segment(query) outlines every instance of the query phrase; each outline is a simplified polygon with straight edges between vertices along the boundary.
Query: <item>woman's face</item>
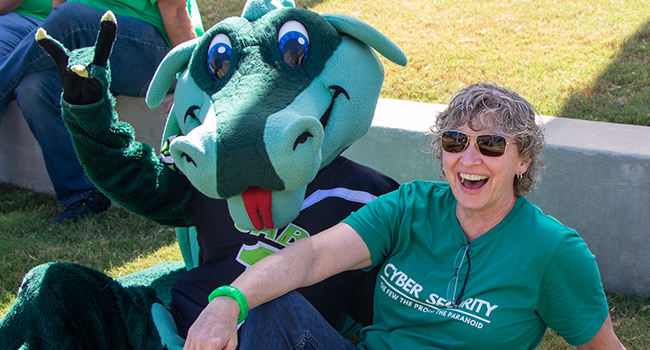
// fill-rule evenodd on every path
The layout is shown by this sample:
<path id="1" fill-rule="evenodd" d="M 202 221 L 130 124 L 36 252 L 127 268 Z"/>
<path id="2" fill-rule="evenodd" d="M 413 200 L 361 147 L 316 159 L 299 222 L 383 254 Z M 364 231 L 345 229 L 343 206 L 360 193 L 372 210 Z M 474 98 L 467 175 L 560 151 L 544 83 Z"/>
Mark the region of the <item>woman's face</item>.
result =
<path id="1" fill-rule="evenodd" d="M 508 144 L 505 152 L 502 156 L 496 157 L 484 156 L 476 147 L 476 136 L 483 134 L 495 134 L 489 128 L 476 132 L 466 125 L 458 130 L 470 136 L 469 144 L 462 153 L 450 153 L 443 150 L 442 158 L 444 173 L 449 183 L 453 193 L 458 202 L 459 209 L 482 214 L 499 213 L 504 207 L 509 211 L 516 200 L 514 189 L 514 179 L 517 174 L 523 174 L 528 168 L 530 161 L 525 159 L 518 153 L 518 148 L 513 139 L 507 138 Z"/>

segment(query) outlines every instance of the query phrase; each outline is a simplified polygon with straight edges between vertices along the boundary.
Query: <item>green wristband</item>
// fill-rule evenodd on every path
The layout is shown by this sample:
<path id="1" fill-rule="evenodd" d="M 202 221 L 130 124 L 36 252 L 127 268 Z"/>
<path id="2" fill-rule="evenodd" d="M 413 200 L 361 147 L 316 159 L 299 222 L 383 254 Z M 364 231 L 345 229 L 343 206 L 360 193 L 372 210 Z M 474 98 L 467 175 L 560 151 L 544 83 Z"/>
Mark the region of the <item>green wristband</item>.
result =
<path id="1" fill-rule="evenodd" d="M 208 295 L 208 302 L 212 302 L 213 299 L 219 296 L 225 296 L 233 298 L 239 304 L 240 311 L 237 323 L 239 324 L 243 322 L 246 318 L 249 310 L 247 301 L 245 295 L 238 289 L 234 287 L 230 286 L 220 286 Z"/>

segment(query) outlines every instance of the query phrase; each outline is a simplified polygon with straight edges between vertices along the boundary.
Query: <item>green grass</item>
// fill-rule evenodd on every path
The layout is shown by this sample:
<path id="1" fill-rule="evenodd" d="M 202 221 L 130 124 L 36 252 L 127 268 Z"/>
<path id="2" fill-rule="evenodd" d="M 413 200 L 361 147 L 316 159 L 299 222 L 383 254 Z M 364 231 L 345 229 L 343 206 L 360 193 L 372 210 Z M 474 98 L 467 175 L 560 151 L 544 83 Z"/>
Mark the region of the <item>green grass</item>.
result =
<path id="1" fill-rule="evenodd" d="M 532 103 L 540 114 L 573 118 L 650 126 L 650 8 L 646 0 L 549 0 L 499 1 L 415 0 L 405 1 L 383 0 L 354 0 L 304 1 L 296 0 L 298 7 L 306 7 L 318 13 L 338 13 L 350 15 L 370 24 L 385 34 L 401 47 L 409 59 L 408 67 L 400 67 L 382 58 L 387 74 L 381 97 L 435 103 L 446 103 L 451 94 L 467 85 L 482 81 L 495 83 L 516 91 Z M 241 0 L 198 0 L 206 28 L 226 17 L 241 14 Z"/>
<path id="2" fill-rule="evenodd" d="M 5 184 L 0 184 L 0 317 L 4 314 L 14 299 L 24 274 L 36 265 L 54 261 L 68 261 L 87 265 L 116 277 L 140 270 L 164 261 L 182 260 L 177 246 L 173 229 L 161 226 L 120 209 L 113 209 L 102 215 L 84 219 L 75 224 L 53 225 L 48 223 L 62 208 L 54 198 Z"/>

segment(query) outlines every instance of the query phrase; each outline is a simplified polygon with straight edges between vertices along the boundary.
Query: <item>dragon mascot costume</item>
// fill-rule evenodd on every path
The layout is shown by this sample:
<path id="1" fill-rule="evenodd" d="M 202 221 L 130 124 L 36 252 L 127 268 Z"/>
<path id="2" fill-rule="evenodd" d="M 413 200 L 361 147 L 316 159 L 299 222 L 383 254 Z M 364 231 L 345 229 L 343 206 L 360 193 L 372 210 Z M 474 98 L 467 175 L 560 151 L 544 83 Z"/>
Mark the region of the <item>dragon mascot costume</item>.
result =
<path id="1" fill-rule="evenodd" d="M 70 263 L 54 263 L 37 266 L 25 276 L 16 300 L 0 324 L 0 349 L 162 349 L 182 349 L 186 332 L 208 302 L 208 294 L 217 287 L 231 283 L 248 266 L 295 241 L 329 228 L 369 201 L 398 187 L 397 183 L 385 175 L 344 158 L 341 153 L 369 130 L 383 81 L 384 69 L 374 50 L 396 64 L 406 65 L 406 57 L 396 45 L 369 25 L 346 15 L 321 15 L 296 7 L 290 0 L 248 0 L 240 17 L 227 18 L 214 26 L 201 37 L 175 47 L 161 63 L 151 83 L 145 102 L 152 107 L 159 105 L 176 79 L 174 102 L 165 127 L 160 155 L 150 146 L 136 141 L 132 126 L 120 121 L 114 109 L 115 100 L 110 91 L 110 55 L 118 26 L 110 11 L 102 18 L 96 46 L 70 52 L 40 29 L 36 38 L 57 63 L 63 83 L 62 112 L 79 157 L 90 179 L 112 200 L 128 210 L 159 223 L 175 227 L 184 262 L 164 263 L 116 280 L 90 268 Z M 373 280 L 377 273 L 351 270 L 299 291 L 345 336 L 371 321 Z"/>

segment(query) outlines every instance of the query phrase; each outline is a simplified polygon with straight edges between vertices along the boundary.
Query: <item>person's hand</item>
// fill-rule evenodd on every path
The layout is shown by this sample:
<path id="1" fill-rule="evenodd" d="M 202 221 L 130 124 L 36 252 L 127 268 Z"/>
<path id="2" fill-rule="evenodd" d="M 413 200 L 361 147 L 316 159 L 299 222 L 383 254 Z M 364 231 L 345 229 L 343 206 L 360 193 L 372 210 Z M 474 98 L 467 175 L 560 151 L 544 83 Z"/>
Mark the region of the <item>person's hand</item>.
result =
<path id="1" fill-rule="evenodd" d="M 172 96 L 172 99 L 167 102 L 165 110 L 166 113 L 169 114 L 171 110 L 174 103 L 174 100 Z"/>
<path id="2" fill-rule="evenodd" d="M 235 350 L 238 342 L 237 337 L 237 321 L 240 311 L 239 306 L 233 298 L 221 296 L 214 299 L 202 312 L 190 328 L 188 334 L 185 344 L 184 350 L 208 350 Z"/>
<path id="3" fill-rule="evenodd" d="M 95 47 L 78 49 L 70 54 L 59 42 L 47 35 L 44 29 L 40 28 L 35 36 L 38 44 L 45 49 L 55 62 L 61 78 L 63 87 L 63 98 L 67 103 L 79 105 L 87 105 L 100 101 L 104 94 L 104 88 L 108 89 L 109 75 L 108 70 L 108 61 L 116 35 L 117 26 L 115 17 L 109 10 L 101 19 L 100 30 Z M 90 60 L 91 56 L 93 61 L 83 62 Z"/>

